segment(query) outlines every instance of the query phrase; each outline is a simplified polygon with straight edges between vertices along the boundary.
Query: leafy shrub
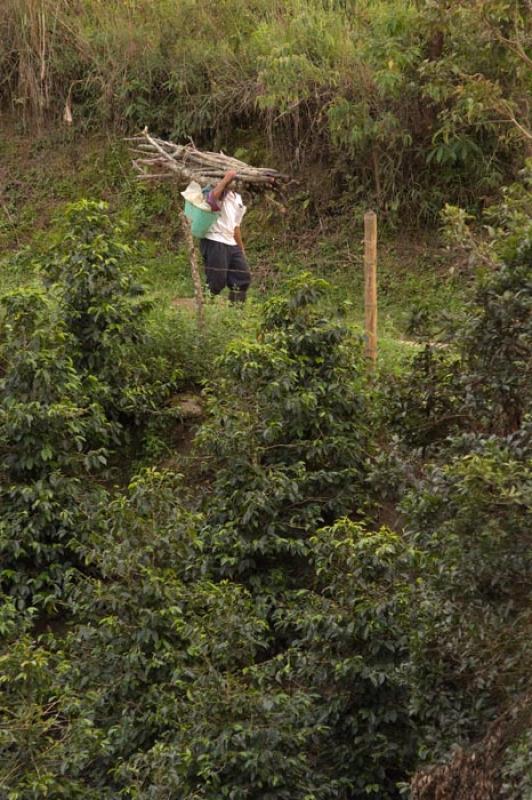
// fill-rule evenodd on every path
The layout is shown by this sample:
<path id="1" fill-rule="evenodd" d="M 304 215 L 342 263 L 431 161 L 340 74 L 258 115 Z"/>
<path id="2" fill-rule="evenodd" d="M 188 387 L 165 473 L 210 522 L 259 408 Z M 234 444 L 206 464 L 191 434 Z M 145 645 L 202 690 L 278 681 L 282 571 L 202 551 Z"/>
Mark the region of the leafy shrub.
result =
<path id="1" fill-rule="evenodd" d="M 111 219 L 106 203 L 83 200 L 66 207 L 59 243 L 53 248 L 45 267 L 46 279 L 60 295 L 65 323 L 72 337 L 74 349 L 72 355 L 77 371 L 88 377 L 87 390 L 98 390 L 97 398 L 104 406 L 108 415 L 138 420 L 162 403 L 181 377 L 181 371 L 160 353 L 153 352 L 146 329 L 146 314 L 151 305 L 145 298 L 145 287 L 138 281 L 143 271 L 135 262 L 134 247 L 127 242 L 125 224 Z"/>
<path id="2" fill-rule="evenodd" d="M 506 754 L 502 772 L 503 780 L 501 790 L 501 797 L 505 800 L 519 800 L 519 798 L 525 798 L 532 793 L 532 728 L 528 727 L 517 739 Z"/>
<path id="3" fill-rule="evenodd" d="M 124 441 L 128 425 L 144 420 L 169 396 L 182 372 L 152 348 L 145 332 L 144 314 L 148 306 L 137 299 L 143 290 L 135 281 L 131 249 L 123 240 L 121 227 L 113 224 L 103 203 L 83 201 L 68 207 L 62 239 L 45 260 L 48 292 L 40 288 L 19 290 L 4 296 L 1 343 L 4 369 L 0 382 L 2 393 L 0 408 L 1 491 L 0 540 L 5 559 L 2 577 L 4 588 L 17 593 L 21 603 L 43 605 L 51 610 L 64 593 L 70 572 L 80 564 L 79 551 L 91 533 L 90 510 L 105 494 L 93 477 L 101 476 L 116 445 Z"/>
<path id="4" fill-rule="evenodd" d="M 214 459 L 215 476 L 209 502 L 208 521 L 212 531 L 211 547 L 220 553 L 218 567 L 222 575 L 252 576 L 258 581 L 262 570 L 274 570 L 276 565 L 295 563 L 308 551 L 308 532 L 351 511 L 362 501 L 368 443 L 366 409 L 359 344 L 354 345 L 346 328 L 321 316 L 317 303 L 327 284 L 304 274 L 290 282 L 287 295 L 267 302 L 257 342 L 238 342 L 230 346 L 220 362 L 223 375 L 214 388 L 210 406 L 212 422 L 203 429 L 201 438 Z"/>
<path id="5" fill-rule="evenodd" d="M 342 796 L 360 798 L 373 795 L 384 798 L 398 797 L 397 782 L 408 772 L 415 759 L 417 733 L 409 702 L 410 688 L 405 667 L 409 660 L 410 608 L 414 595 L 417 555 L 398 535 L 385 528 L 375 531 L 367 530 L 364 525 L 343 519 L 330 528 L 321 529 L 312 540 L 311 562 L 314 574 L 307 588 L 285 593 L 278 600 L 273 619 L 274 628 L 284 647 L 271 663 L 262 668 L 274 681 L 283 679 L 296 686 L 304 685 L 315 700 L 314 715 L 326 727 L 315 758 L 336 778 Z"/>
<path id="6" fill-rule="evenodd" d="M 128 496 L 98 507 L 100 537 L 85 547 L 84 556 L 94 571 L 93 577 L 84 577 L 70 597 L 70 609 L 75 621 L 60 641 L 50 637 L 37 642 L 22 636 L 16 648 L 8 646 L 1 659 L 9 681 L 3 696 L 4 719 L 8 721 L 5 741 L 6 759 L 2 761 L 2 783 L 21 796 L 42 796 L 46 786 L 59 795 L 89 797 L 97 790 L 106 798 L 135 783 L 135 761 L 158 742 L 173 741 L 181 753 L 183 788 L 186 792 L 193 714 L 197 707 L 198 725 L 207 725 L 211 710 L 203 707 L 198 700 L 239 673 L 264 646 L 268 628 L 255 610 L 246 590 L 237 585 L 217 584 L 199 576 L 194 554 L 199 552 L 195 530 L 197 520 L 183 509 L 176 495 L 176 477 L 150 471 L 133 482 Z M 32 742 L 28 743 L 20 722 L 33 715 Z M 23 759 L 30 746 L 33 753 L 31 766 Z M 17 663 L 20 674 L 12 681 Z M 26 658 L 27 669 L 19 669 Z"/>
<path id="7" fill-rule="evenodd" d="M 87 798 L 97 790 L 104 798 L 121 792 L 147 798 L 174 796 L 288 798 L 397 797 L 396 785 L 413 763 L 416 735 L 409 716 L 409 688 L 403 677 L 408 656 L 410 592 L 407 575 L 416 568 L 416 556 L 397 535 L 384 529 L 374 533 L 340 516 L 351 511 L 363 500 L 369 439 L 359 347 L 342 327 L 322 317 L 318 302 L 326 286 L 305 276 L 293 281 L 286 296 L 273 299 L 266 308 L 257 343 L 233 344 L 222 361 L 224 373 L 212 399 L 213 417 L 202 438 L 215 458 L 210 506 L 204 517 L 183 507 L 184 489 L 178 476 L 148 471 L 134 480 L 128 493 L 93 508 L 91 534 L 76 549 L 86 568 L 68 592 L 69 627 L 60 638 L 20 636 L 18 647 L 4 652 L 5 669 L 12 676 L 19 660 L 35 663 L 35 680 L 12 681 L 4 696 L 8 748 L 3 777 L 11 792 L 58 792 Z M 31 768 L 23 764 L 29 746 L 18 724 L 29 712 L 35 720 Z M 316 532 L 323 521 L 334 526 Z"/>
<path id="8" fill-rule="evenodd" d="M 199 440 L 207 464 L 192 504 L 181 475 L 148 469 L 112 498 L 96 486 L 127 411 L 125 400 L 136 367 L 111 375 L 112 359 L 160 349 L 129 326 L 130 274 L 120 281 L 121 253 L 102 208 L 83 205 L 78 211 L 95 219 L 77 229 L 70 254 L 50 268 L 51 289 L 16 292 L 4 298 L 0 424 L 2 454 L 0 544 L 6 556 L 1 613 L 0 784 L 14 797 L 183 798 L 360 800 L 369 796 L 395 800 L 418 761 L 444 755 L 453 744 L 469 741 L 529 679 L 530 605 L 530 429 L 523 405 L 518 423 L 501 424 L 498 382 L 504 370 L 492 348 L 480 353 L 477 343 L 490 338 L 503 307 L 514 379 L 524 392 L 528 367 L 511 349 L 526 340 L 525 292 L 509 279 L 527 265 L 527 239 L 506 237 L 504 263 L 488 278 L 492 293 L 477 295 L 476 316 L 459 339 L 460 355 L 427 351 L 414 361 L 415 390 L 405 381 L 391 411 L 399 441 L 390 443 L 389 430 L 375 425 L 390 409 L 369 413 L 381 390 L 369 395 L 359 343 L 345 327 L 326 317 L 321 304 L 327 285 L 304 274 L 290 282 L 287 293 L 266 303 L 256 339 L 230 343 L 209 389 L 210 417 Z M 406 493 L 396 515 L 403 534 L 362 520 L 373 493 L 382 489 L 386 475 L 393 477 L 395 494 Z M 526 787 L 526 730 L 506 767 L 506 792 Z M 92 269 L 98 277 L 90 304 L 61 271 L 66 263 L 75 269 L 77 252 L 86 293 L 92 292 Z M 466 389 L 495 365 L 486 393 L 471 403 Z M 40 615 L 60 604 L 69 613 L 59 622 Z M 96 338 L 102 351 L 92 354 L 80 330 Z M 105 298 L 110 284 L 117 299 L 116 313 Z M 165 397 L 147 383 L 149 398 Z"/>
<path id="9" fill-rule="evenodd" d="M 442 443 L 450 432 L 464 425 L 466 417 L 463 408 L 463 390 L 460 382 L 461 364 L 458 356 L 426 346 L 423 351 L 415 356 L 405 374 L 390 381 L 383 389 L 382 401 L 386 409 L 385 414 L 391 430 L 397 432 L 408 447 L 413 448 L 432 446 Z"/>
<path id="10" fill-rule="evenodd" d="M 530 556 L 530 436 L 529 425 L 507 437 L 472 435 L 456 437 L 450 444 L 443 461 L 428 470 L 426 477 L 407 495 L 402 505 L 408 537 L 425 553 L 424 576 L 417 626 L 418 647 L 413 649 L 417 703 L 430 722 L 428 738 L 432 754 L 476 732 L 506 698 L 526 688 L 529 678 L 526 655 L 531 635 L 529 610 L 532 563 Z"/>
<path id="11" fill-rule="evenodd" d="M 241 673 L 212 674 L 190 686 L 184 726 L 130 760 L 125 773 L 142 797 L 163 797 L 167 792 L 183 798 L 193 793 L 206 798 L 227 797 L 296 798 L 364 797 L 373 794 L 383 798 L 397 797 L 396 784 L 413 757 L 415 734 L 408 712 L 408 688 L 403 680 L 401 662 L 407 654 L 409 588 L 404 582 L 416 559 L 394 534 L 385 530 L 373 534 L 345 520 L 333 528 L 321 531 L 313 542 L 315 549 L 312 561 L 316 577 L 312 588 L 278 594 L 271 629 L 279 644 L 269 658 L 259 658 Z"/>
<path id="12" fill-rule="evenodd" d="M 107 462 L 109 446 L 115 434 L 115 426 L 107 420 L 101 406 L 88 398 L 71 356 L 72 342 L 54 299 L 37 288 L 7 294 L 3 299 L 2 344 L 3 375 L 0 379 L 0 447 L 2 466 L 0 470 L 1 513 L 0 518 L 0 547 L 3 557 L 2 585 L 16 593 L 21 602 L 42 604 L 52 608 L 62 594 L 64 581 L 78 561 L 75 556 L 76 544 L 87 536 L 87 506 L 101 499 L 97 485 L 87 492 L 81 479 L 99 473 Z"/>
<path id="13" fill-rule="evenodd" d="M 483 281 L 478 290 L 463 333 L 462 347 L 464 351 L 467 372 L 466 387 L 468 394 L 467 403 L 489 429 L 509 432 L 518 428 L 529 406 L 532 381 L 530 365 L 532 361 L 532 225 L 527 225 L 511 254 L 507 249 L 505 259 L 494 275 Z"/>
<path id="14" fill-rule="evenodd" d="M 126 345 L 140 340 L 142 333 L 137 319 L 147 308 L 146 302 L 140 303 L 139 298 L 144 292 L 132 269 L 133 249 L 125 240 L 125 229 L 122 223 L 113 221 L 107 212 L 108 208 L 105 202 L 82 200 L 66 207 L 63 213 L 64 226 L 51 261 L 46 267 L 46 275 L 49 282 L 60 285 L 64 307 L 65 323 L 76 342 L 76 362 L 80 370 L 105 376 L 108 383 L 112 378 L 112 367 L 117 368 Z"/>
<path id="15" fill-rule="evenodd" d="M 0 784 L 6 796 L 33 799 L 49 796 L 87 798 L 91 796 L 84 786 L 83 771 L 104 745 L 90 717 L 84 717 L 80 698 L 65 679 L 70 665 L 62 647 L 49 636 L 36 637 L 32 630 L 31 614 L 23 615 L 15 614 L 16 624 L 6 633 L 0 653 L 1 676 L 0 683 L 0 719 L 2 724 L 0 738 Z M 101 797 L 110 798 L 111 794 L 104 788 Z M 8 608 L 13 599 L 5 598 Z"/>
<path id="16" fill-rule="evenodd" d="M 4 758 L 0 772 L 4 786 L 23 797 L 42 796 L 46 791 L 89 799 L 96 792 L 105 798 L 128 792 L 140 798 L 191 797 L 288 798 L 363 798 L 372 793 L 383 798 L 397 798 L 396 784 L 411 762 L 416 735 L 408 714 L 408 688 L 403 679 L 403 662 L 407 655 L 409 592 L 407 576 L 415 566 L 415 556 L 396 535 L 384 529 L 374 534 L 346 520 L 318 533 L 313 541 L 312 576 L 305 589 L 280 591 L 273 610 L 241 585 L 224 580 L 215 583 L 203 574 L 200 518 L 185 511 L 179 499 L 179 478 L 150 470 L 135 480 L 127 495 L 98 510 L 100 535 L 84 552 L 95 573 L 81 580 L 71 598 L 72 622 L 60 638 L 48 635 L 33 640 L 5 614 L 6 646 L 0 658 L 7 679 L 2 696 Z"/>
<path id="17" fill-rule="evenodd" d="M 413 359 L 409 370 L 383 390 L 389 423 L 409 446 L 424 446 L 434 443 L 442 444 L 446 436 L 461 430 L 491 432 L 503 435 L 518 430 L 530 407 L 532 339 L 531 315 L 532 297 L 532 228 L 526 212 L 530 204 L 519 183 L 507 191 L 508 197 L 490 208 L 485 219 L 499 220 L 499 227 L 490 229 L 490 238 L 481 237 L 471 228 L 469 216 L 460 209 L 446 208 L 447 233 L 454 248 L 466 253 L 469 266 L 479 270 L 472 294 L 459 318 L 450 320 L 447 325 L 447 350 L 442 353 L 429 348 Z"/>

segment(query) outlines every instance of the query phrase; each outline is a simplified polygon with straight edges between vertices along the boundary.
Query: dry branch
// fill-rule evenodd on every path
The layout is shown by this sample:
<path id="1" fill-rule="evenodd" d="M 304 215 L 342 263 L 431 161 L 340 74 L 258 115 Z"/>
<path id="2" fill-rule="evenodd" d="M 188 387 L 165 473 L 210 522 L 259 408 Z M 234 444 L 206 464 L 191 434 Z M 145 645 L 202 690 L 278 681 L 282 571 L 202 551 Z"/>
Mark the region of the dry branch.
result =
<path id="1" fill-rule="evenodd" d="M 499 800 L 501 796 L 501 769 L 507 749 L 532 725 L 532 693 L 528 692 L 514 703 L 512 707 L 492 723 L 485 737 L 476 746 L 468 750 L 458 749 L 453 756 L 449 763 L 423 770 L 415 774 L 411 783 L 412 800 Z"/>
<path id="2" fill-rule="evenodd" d="M 279 184 L 289 180 L 288 176 L 284 175 L 273 169 L 252 167 L 244 162 L 223 153 L 206 152 L 198 150 L 193 143 L 180 145 L 151 136 L 146 127 L 140 136 L 131 137 L 126 140 L 131 143 L 130 149 L 133 155 L 132 163 L 140 180 L 154 180 L 166 178 L 172 175 L 180 178 L 185 182 L 194 180 L 203 186 L 214 183 L 221 179 L 228 170 L 237 171 L 236 182 L 257 189 L 274 189 Z"/>

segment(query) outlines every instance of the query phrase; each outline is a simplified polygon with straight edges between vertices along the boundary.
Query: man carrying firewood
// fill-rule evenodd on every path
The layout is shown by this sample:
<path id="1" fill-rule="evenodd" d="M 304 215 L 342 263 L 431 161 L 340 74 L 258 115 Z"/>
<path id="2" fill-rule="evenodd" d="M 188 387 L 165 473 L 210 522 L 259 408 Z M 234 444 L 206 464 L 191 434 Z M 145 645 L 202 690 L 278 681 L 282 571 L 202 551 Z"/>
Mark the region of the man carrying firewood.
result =
<path id="1" fill-rule="evenodd" d="M 245 301 L 247 290 L 251 281 L 251 276 L 245 253 L 241 235 L 241 222 L 247 210 L 240 194 L 230 189 L 230 185 L 237 176 L 237 172 L 230 169 L 208 194 L 206 199 L 213 211 L 221 212 L 219 217 L 200 241 L 200 250 L 204 261 L 207 285 L 214 296 L 228 286 L 230 302 Z"/>

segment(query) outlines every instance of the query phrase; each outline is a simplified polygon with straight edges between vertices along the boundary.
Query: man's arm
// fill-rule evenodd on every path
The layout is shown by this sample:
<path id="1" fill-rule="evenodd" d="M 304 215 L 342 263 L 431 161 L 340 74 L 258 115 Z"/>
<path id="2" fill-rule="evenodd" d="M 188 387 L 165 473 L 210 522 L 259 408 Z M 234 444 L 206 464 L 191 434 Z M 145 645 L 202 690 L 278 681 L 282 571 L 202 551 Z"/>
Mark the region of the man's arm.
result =
<path id="1" fill-rule="evenodd" d="M 214 188 L 210 193 L 210 197 L 217 203 L 219 202 L 223 194 L 229 185 L 235 178 L 237 176 L 237 172 L 233 170 L 229 170 Z"/>
<path id="2" fill-rule="evenodd" d="M 244 255 L 245 255 L 245 252 L 242 239 L 240 226 L 236 226 L 234 230 L 234 239 Z"/>

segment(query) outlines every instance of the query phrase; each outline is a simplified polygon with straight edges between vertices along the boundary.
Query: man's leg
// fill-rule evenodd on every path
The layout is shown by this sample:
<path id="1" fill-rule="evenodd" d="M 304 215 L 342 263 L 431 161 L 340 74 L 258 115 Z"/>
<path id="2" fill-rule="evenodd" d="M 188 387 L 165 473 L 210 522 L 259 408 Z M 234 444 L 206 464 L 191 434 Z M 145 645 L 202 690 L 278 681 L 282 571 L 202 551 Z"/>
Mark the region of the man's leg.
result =
<path id="1" fill-rule="evenodd" d="M 227 284 L 230 290 L 229 295 L 230 302 L 244 302 L 246 298 L 246 293 L 251 281 L 251 275 L 248 263 L 239 246 L 234 247 L 230 247 L 229 266 L 227 274 Z"/>
<path id="2" fill-rule="evenodd" d="M 200 250 L 204 261 L 206 281 L 210 292 L 214 295 L 219 294 L 225 287 L 227 283 L 230 249 L 228 245 L 204 238 L 200 240 Z"/>

